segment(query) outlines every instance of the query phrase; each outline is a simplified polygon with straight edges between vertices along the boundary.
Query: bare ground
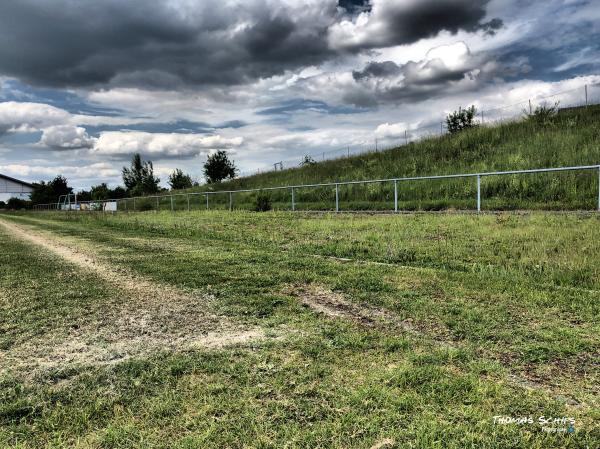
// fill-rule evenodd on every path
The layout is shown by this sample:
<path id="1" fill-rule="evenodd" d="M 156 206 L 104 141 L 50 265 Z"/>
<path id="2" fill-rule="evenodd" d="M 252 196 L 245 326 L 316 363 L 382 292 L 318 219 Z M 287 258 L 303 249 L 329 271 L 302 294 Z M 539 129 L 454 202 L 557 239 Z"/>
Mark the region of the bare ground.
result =
<path id="1" fill-rule="evenodd" d="M 83 252 L 73 239 L 66 240 L 46 232 L 34 231 L 27 227 L 0 220 L 0 226 L 12 236 L 38 246 L 85 270 L 92 272 L 116 290 L 118 297 L 104 309 L 92 313 L 71 323 L 67 328 L 58 329 L 0 351 L 1 371 L 11 370 L 33 374 L 66 366 L 111 364 L 129 358 L 163 350 L 179 351 L 196 348 L 218 348 L 230 345 L 248 343 L 268 338 L 260 327 L 246 328 L 212 312 L 213 298 L 204 294 L 184 291 L 127 273 L 100 261 L 89 252 Z"/>

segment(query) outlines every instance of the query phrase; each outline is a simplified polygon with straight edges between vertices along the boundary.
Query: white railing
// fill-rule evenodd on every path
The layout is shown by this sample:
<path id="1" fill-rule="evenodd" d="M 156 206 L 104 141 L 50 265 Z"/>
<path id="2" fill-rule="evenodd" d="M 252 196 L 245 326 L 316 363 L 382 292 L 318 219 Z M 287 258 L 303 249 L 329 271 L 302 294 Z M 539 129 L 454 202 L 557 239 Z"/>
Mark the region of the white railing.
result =
<path id="1" fill-rule="evenodd" d="M 136 211 L 136 201 L 156 199 L 156 208 L 159 209 L 161 199 L 170 198 L 170 211 L 176 211 L 174 199 L 178 197 L 185 197 L 187 201 L 187 206 L 186 210 L 190 211 L 190 197 L 205 196 L 206 200 L 206 210 L 210 210 L 210 195 L 229 195 L 229 210 L 233 210 L 234 194 L 269 191 L 290 191 L 291 211 L 297 210 L 297 203 L 295 193 L 297 189 L 328 187 L 335 187 L 335 211 L 340 212 L 339 186 L 381 183 L 393 183 L 394 191 L 394 211 L 398 213 L 398 184 L 413 181 L 450 179 L 469 178 L 476 178 L 476 211 L 481 212 L 481 178 L 512 175 L 574 171 L 585 171 L 594 170 L 598 171 L 598 190 L 597 207 L 600 212 L 600 165 L 585 165 L 579 166 L 488 172 L 406 177 L 365 180 L 292 185 L 245 189 L 197 192 L 175 193 L 164 195 L 138 196 L 121 199 L 113 199 L 98 201 L 81 201 L 77 203 L 55 203 L 34 205 L 34 210 L 40 211 L 47 210 L 112 211 Z M 128 208 L 132 202 L 132 209 Z M 119 203 L 123 204 L 121 209 Z"/>

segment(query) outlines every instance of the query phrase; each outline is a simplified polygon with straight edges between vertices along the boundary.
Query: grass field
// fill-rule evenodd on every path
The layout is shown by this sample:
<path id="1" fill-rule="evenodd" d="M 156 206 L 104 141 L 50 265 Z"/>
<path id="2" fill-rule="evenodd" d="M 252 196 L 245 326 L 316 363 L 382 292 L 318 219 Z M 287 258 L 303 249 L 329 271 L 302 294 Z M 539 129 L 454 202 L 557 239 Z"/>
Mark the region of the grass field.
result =
<path id="1" fill-rule="evenodd" d="M 474 128 L 455 135 L 438 136 L 384 151 L 320 162 L 312 165 L 244 177 L 221 183 L 194 188 L 189 192 L 232 190 L 331 182 L 464 173 L 471 173 L 600 164 L 600 105 L 562 110 L 552 119 L 542 122 L 526 119 Z M 508 176 L 483 178 L 482 183 L 483 208 L 489 210 L 535 209 L 556 210 L 593 210 L 597 208 L 598 188 L 598 171 L 562 173 Z M 399 191 L 399 207 L 404 210 L 472 209 L 476 207 L 476 179 L 424 181 L 401 183 Z M 392 183 L 379 184 L 343 186 L 339 189 L 341 210 L 393 210 L 394 191 Z M 297 208 L 301 210 L 334 210 L 334 187 L 296 189 Z M 284 210 L 292 208 L 290 191 L 268 192 L 275 209 Z M 234 196 L 234 209 L 253 209 L 257 193 L 241 193 Z M 170 200 L 164 199 L 157 206 L 154 200 L 137 200 L 137 209 L 171 209 Z M 229 194 L 219 194 L 210 196 L 210 207 L 214 209 L 229 209 Z M 192 197 L 191 209 L 205 209 L 205 197 Z M 188 208 L 185 197 L 178 197 L 173 207 L 180 210 Z M 132 208 L 133 204 L 130 200 L 127 205 L 120 203 L 120 209 Z M 298 161 L 302 160 L 303 154 L 297 154 Z"/>
<path id="2" fill-rule="evenodd" d="M 600 335 L 600 217 L 585 213 L 353 215 L 223 212 L 108 214 L 0 214 L 0 447 L 203 448 L 484 448 L 596 448 L 600 439 L 599 377 Z M 544 432 L 538 418 L 574 418 L 573 432 Z M 533 424 L 499 424 L 495 416 L 532 417 Z M 569 427 L 557 422 L 546 427 Z"/>

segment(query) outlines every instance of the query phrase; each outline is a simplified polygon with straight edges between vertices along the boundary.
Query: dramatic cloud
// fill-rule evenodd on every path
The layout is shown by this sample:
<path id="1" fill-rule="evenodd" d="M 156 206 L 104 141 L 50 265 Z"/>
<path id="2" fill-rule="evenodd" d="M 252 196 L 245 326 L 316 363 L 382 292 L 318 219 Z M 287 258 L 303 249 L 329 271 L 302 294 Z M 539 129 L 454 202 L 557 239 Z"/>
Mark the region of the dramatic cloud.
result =
<path id="1" fill-rule="evenodd" d="M 542 2 L 506 0 L 158 0 L 150 3 L 143 0 L 21 0 L 3 2 L 0 17 L 0 171 L 33 181 L 63 173 L 80 189 L 99 182 L 120 183 L 120 167 L 137 151 L 152 160 L 161 177 L 177 166 L 200 178 L 202 163 L 209 153 L 220 148 L 232 152 L 242 173 L 267 168 L 282 160 L 286 167 L 297 164 L 306 153 L 318 159 L 371 149 L 376 143 L 390 146 L 440 130 L 440 122 L 449 111 L 472 104 L 485 111 L 485 121 L 520 116 L 523 103 L 570 89 L 574 91 L 551 98 L 567 105 L 584 102 L 583 87 L 587 83 L 590 102 L 600 101 L 597 75 L 600 71 L 600 9 L 594 0 L 549 0 Z"/>
<path id="2" fill-rule="evenodd" d="M 391 61 L 369 63 L 360 71 L 353 71 L 353 78 L 360 85 L 360 89 L 348 89 L 344 97 L 346 101 L 362 106 L 366 106 L 382 102 L 400 102 L 424 100 L 440 94 L 451 94 L 460 90 L 477 88 L 479 82 L 493 74 L 497 64 L 486 60 L 482 55 L 475 56 L 471 54 L 467 45 L 463 41 L 451 45 L 442 46 L 431 49 L 423 60 L 417 62 L 411 61 L 402 65 L 398 65 Z"/>
<path id="3" fill-rule="evenodd" d="M 387 0 L 372 0 L 372 9 L 360 13 L 357 17 L 334 24 L 329 28 L 329 40 L 331 48 L 355 50 L 386 47 L 413 43 L 421 39 L 432 37 L 438 34 L 442 30 L 456 33 L 460 30 L 473 32 L 481 30 L 492 32 L 502 26 L 502 20 L 494 18 L 486 22 L 482 22 L 486 15 L 486 5 L 490 0 L 477 1 L 467 0 L 405 0 L 401 1 Z"/>
<path id="4" fill-rule="evenodd" d="M 206 136 L 194 134 L 131 132 L 105 132 L 100 134 L 94 145 L 93 153 L 101 155 L 129 155 L 137 152 L 154 157 L 172 157 L 191 156 L 217 149 L 229 149 L 239 146 L 243 143 L 243 139 L 239 137 L 231 138 L 225 138 L 218 135 Z"/>
<path id="5" fill-rule="evenodd" d="M 50 4 L 44 0 L 24 0 L 3 4 L 0 19 L 0 72 L 36 84 L 56 86 L 90 86 L 111 85 L 157 87 L 191 85 L 222 85 L 237 84 L 281 73 L 286 70 L 322 62 L 330 54 L 325 33 L 337 14 L 335 0 L 310 0 L 294 1 L 264 0 L 236 1 L 207 0 L 199 1 L 174 0 L 153 2 L 151 6 L 144 0 L 100 0 L 92 2 L 82 2 L 75 0 L 56 0 Z"/>

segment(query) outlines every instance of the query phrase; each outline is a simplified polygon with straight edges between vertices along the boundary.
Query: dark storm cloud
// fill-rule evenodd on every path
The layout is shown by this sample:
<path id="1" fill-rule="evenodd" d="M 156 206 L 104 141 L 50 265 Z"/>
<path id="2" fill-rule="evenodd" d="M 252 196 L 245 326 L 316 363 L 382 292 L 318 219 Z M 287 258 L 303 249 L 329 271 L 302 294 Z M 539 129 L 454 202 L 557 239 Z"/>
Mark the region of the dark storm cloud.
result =
<path id="1" fill-rule="evenodd" d="M 331 55 L 326 39 L 326 30 L 336 12 L 334 3 L 328 2 L 311 10 L 300 11 L 282 7 L 272 7 L 266 2 L 249 2 L 236 5 L 213 0 L 198 2 L 160 2 L 108 0 L 89 2 L 70 0 L 24 0 L 17 2 L 4 2 L 0 16 L 0 73 L 34 84 L 59 87 L 70 86 L 129 85 L 139 87 L 155 87 L 208 84 L 238 84 L 281 73 L 285 70 L 319 63 Z"/>
<path id="2" fill-rule="evenodd" d="M 322 101 L 316 100 L 311 100 L 298 98 L 282 102 L 276 106 L 264 109 L 257 112 L 258 115 L 285 115 L 294 114 L 301 111 L 310 111 L 325 114 L 352 114 L 364 112 L 366 110 L 353 107 L 343 106 L 332 106 Z"/>
<path id="3" fill-rule="evenodd" d="M 469 0 L 410 0 L 401 2 L 385 1 L 374 2 L 372 8 L 368 13 L 368 22 L 360 24 L 355 19 L 352 27 L 333 26 L 330 35 L 330 40 L 335 47 L 351 50 L 360 50 L 414 43 L 422 39 L 433 37 L 443 30 L 454 34 L 461 30 L 470 32 L 481 31 L 491 34 L 503 26 L 502 19 L 496 18 L 486 21 L 486 7 L 490 0 L 475 1 Z"/>
<path id="4" fill-rule="evenodd" d="M 380 77 L 380 78 L 392 76 L 397 75 L 401 72 L 401 68 L 395 63 L 391 61 L 386 61 L 382 62 L 371 62 L 367 64 L 363 70 L 359 71 L 353 71 L 353 78 L 357 81 L 367 78 L 376 77 Z"/>
<path id="5" fill-rule="evenodd" d="M 16 78 L 33 85 L 94 88 L 120 86 L 179 89 L 186 86 L 243 84 L 285 72 L 323 63 L 336 57 L 339 47 L 346 47 L 344 42 L 332 45 L 332 32 L 341 20 L 348 20 L 361 12 L 372 15 L 372 20 L 384 22 L 380 32 L 355 46 L 357 50 L 407 43 L 435 35 L 440 31 L 495 29 L 501 24 L 498 20 L 484 23 L 486 1 L 447 0 L 398 2 L 324 1 L 284 3 L 273 0 L 231 2 L 212 0 L 189 2 L 176 0 L 153 2 L 142 0 L 102 0 L 92 1 L 70 0 L 21 0 L 3 2 L 0 18 L 0 74 Z"/>
<path id="6" fill-rule="evenodd" d="M 490 62 L 489 55 L 472 55 L 465 43 L 457 43 L 449 46 L 432 49 L 433 53 L 428 53 L 428 58 L 421 61 L 412 61 L 399 65 L 391 61 L 377 62 L 370 62 L 361 71 L 353 71 L 353 78 L 357 85 L 347 90 L 344 96 L 345 101 L 360 107 L 367 107 L 382 103 L 418 102 L 442 95 L 450 94 L 467 86 L 472 89 L 477 87 L 494 76 L 500 70 L 495 62 Z M 441 58 L 445 53 L 448 61 Z"/>

